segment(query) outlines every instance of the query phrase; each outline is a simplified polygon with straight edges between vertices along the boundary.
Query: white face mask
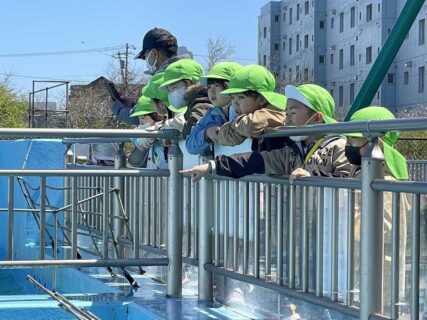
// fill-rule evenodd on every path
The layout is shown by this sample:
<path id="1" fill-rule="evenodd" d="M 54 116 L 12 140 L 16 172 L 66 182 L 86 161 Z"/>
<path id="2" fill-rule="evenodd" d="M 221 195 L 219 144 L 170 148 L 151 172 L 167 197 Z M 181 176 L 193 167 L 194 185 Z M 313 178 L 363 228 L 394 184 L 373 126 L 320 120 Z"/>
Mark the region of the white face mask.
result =
<path id="1" fill-rule="evenodd" d="M 146 58 L 146 62 L 145 60 L 146 65 L 146 69 L 150 74 L 154 74 L 155 73 L 157 69 L 156 65 L 157 61 L 157 57 L 151 66 L 149 62 L 149 57 L 150 57 L 153 51 L 151 50 L 149 54 Z"/>
<path id="2" fill-rule="evenodd" d="M 306 140 L 309 136 L 290 136 L 289 138 L 295 142 L 298 142 Z M 304 125 L 307 125 L 316 114 L 313 115 L 308 119 Z"/>
<path id="3" fill-rule="evenodd" d="M 184 98 L 184 95 L 186 90 L 186 86 L 183 86 L 178 89 L 168 94 L 168 99 L 172 106 L 178 109 L 185 106 L 186 102 Z"/>

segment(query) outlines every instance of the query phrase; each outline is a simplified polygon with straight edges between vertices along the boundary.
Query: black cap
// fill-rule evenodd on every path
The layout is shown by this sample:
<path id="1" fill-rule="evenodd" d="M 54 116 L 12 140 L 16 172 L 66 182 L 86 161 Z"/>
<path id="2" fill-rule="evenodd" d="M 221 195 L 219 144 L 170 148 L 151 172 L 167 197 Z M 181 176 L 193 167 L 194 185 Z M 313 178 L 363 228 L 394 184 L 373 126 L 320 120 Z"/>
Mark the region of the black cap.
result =
<path id="1" fill-rule="evenodd" d="M 159 28 L 155 28 L 148 31 L 145 35 L 143 39 L 142 45 L 142 49 L 135 57 L 135 59 L 141 59 L 145 60 L 144 54 L 149 49 L 165 47 L 170 47 L 177 46 L 177 40 L 171 33 L 164 29 Z"/>

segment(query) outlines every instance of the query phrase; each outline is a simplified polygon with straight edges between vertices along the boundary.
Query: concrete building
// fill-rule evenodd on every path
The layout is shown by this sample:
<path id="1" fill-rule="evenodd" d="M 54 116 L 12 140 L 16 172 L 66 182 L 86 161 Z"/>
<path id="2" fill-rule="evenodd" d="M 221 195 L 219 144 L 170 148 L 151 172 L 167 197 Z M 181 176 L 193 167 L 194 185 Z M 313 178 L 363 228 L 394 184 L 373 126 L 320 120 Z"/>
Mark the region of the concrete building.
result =
<path id="1" fill-rule="evenodd" d="M 259 33 L 258 62 L 270 69 L 285 83 L 294 83 L 315 82 L 324 86 L 333 94 L 339 112 L 350 106 L 358 92 L 404 4 L 406 0 L 351 0 L 347 1 L 327 0 L 323 1 L 305 0 L 283 0 L 270 2 L 261 8 L 259 19 Z M 427 56 L 427 48 L 425 38 L 425 21 L 427 10 L 427 5 L 424 5 L 413 25 L 410 32 L 371 104 L 383 105 L 391 109 L 422 108 L 427 104 L 427 88 L 425 88 L 425 68 Z"/>

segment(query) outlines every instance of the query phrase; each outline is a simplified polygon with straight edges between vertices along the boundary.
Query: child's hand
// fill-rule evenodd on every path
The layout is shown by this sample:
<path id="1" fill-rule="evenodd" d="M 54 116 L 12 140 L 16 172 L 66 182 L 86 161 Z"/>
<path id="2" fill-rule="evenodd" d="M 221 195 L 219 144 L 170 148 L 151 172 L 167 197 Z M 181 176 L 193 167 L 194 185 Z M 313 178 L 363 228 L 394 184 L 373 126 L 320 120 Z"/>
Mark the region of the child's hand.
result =
<path id="1" fill-rule="evenodd" d="M 205 132 L 205 137 L 206 137 L 213 141 L 213 142 L 217 142 L 218 136 L 218 135 L 220 128 L 218 127 L 209 127 L 211 128 L 207 128 Z"/>
<path id="2" fill-rule="evenodd" d="M 193 168 L 181 170 L 180 173 L 191 173 L 193 177 L 192 180 L 195 182 L 199 180 L 204 176 L 211 171 L 210 165 L 207 163 L 208 164 L 197 165 L 199 166 L 194 166 Z"/>
<path id="3" fill-rule="evenodd" d="M 301 168 L 297 168 L 291 173 L 290 177 L 290 181 L 293 182 L 296 178 L 303 177 L 308 177 L 312 175 L 307 171 Z"/>

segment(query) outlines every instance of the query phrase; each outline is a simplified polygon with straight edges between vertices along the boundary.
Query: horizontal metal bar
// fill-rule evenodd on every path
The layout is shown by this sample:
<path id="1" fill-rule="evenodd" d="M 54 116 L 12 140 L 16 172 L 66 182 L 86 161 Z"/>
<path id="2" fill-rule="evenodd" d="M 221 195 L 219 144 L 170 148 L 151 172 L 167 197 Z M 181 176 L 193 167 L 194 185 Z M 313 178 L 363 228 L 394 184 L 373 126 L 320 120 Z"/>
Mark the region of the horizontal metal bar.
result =
<path id="1" fill-rule="evenodd" d="M 427 183 L 420 182 L 402 181 L 391 181 L 387 180 L 377 179 L 372 182 L 371 186 L 373 190 L 378 191 L 383 191 L 407 193 L 420 194 L 427 194 Z"/>
<path id="2" fill-rule="evenodd" d="M 159 255 L 163 255 L 166 256 L 167 254 L 167 250 L 146 245 L 140 245 L 140 248 L 144 251 L 155 254 Z M 183 256 L 182 259 L 183 263 L 198 267 L 198 259 L 194 258 L 191 258 Z"/>
<path id="3" fill-rule="evenodd" d="M 340 312 L 341 313 L 354 317 L 359 317 L 359 310 L 353 307 L 350 307 L 338 302 L 333 302 L 325 298 L 317 297 L 311 293 L 304 293 L 291 289 L 286 286 L 282 285 L 278 285 L 272 282 L 267 282 L 262 279 L 247 275 L 240 274 L 223 268 L 217 267 L 210 263 L 203 266 L 208 271 L 212 272 L 215 274 L 225 276 L 243 282 L 260 286 L 264 288 L 272 290 L 291 298 L 294 298 L 300 300 L 319 306 Z"/>
<path id="4" fill-rule="evenodd" d="M 99 138 L 148 138 L 171 139 L 178 139 L 182 134 L 176 129 L 167 129 L 156 131 L 152 131 L 128 129 L 59 129 L 45 128 L 41 129 L 37 128 L 31 128 L 17 129 L 10 128 L 6 129 L 0 129 L 0 137 L 29 138 L 50 138 L 54 139 L 73 138 L 86 138 L 90 137 Z"/>
<path id="5" fill-rule="evenodd" d="M 118 169 L 116 170 L 0 170 L 0 176 L 68 176 L 66 177 L 75 176 L 100 176 L 104 177 L 125 176 L 134 176 L 157 177 L 169 177 L 169 170 L 155 169 Z"/>
<path id="6" fill-rule="evenodd" d="M 336 188 L 357 189 L 361 189 L 361 183 L 359 179 L 342 178 L 324 177 L 305 177 L 303 178 L 299 178 L 295 180 L 295 184 L 303 186 L 324 187 Z M 282 176 L 278 177 L 263 175 L 250 175 L 237 180 L 241 181 L 261 183 L 266 183 L 288 185 L 290 185 L 289 176 Z M 224 181 L 236 181 L 236 179 L 229 177 L 214 175 L 209 175 L 208 178 L 213 180 Z"/>
<path id="7" fill-rule="evenodd" d="M 117 143 L 128 142 L 132 141 L 128 138 L 104 138 L 98 137 L 100 138 L 66 138 L 62 139 L 63 144 L 88 144 L 107 143 Z"/>
<path id="8" fill-rule="evenodd" d="M 106 266 L 115 267 L 138 266 L 167 266 L 169 262 L 168 258 L 142 258 L 138 259 L 107 259 L 67 260 L 26 260 L 4 261 L 0 261 L 0 269 L 21 269 L 37 267 L 108 267 Z"/>
<path id="9" fill-rule="evenodd" d="M 375 135 L 379 133 L 391 131 L 422 131 L 427 130 L 427 118 L 405 118 L 389 120 L 377 120 L 354 122 L 341 122 L 333 124 L 327 124 L 307 125 L 295 127 L 285 127 L 274 132 L 261 135 L 264 137 L 280 137 L 298 135 L 306 135 L 333 134 L 331 133 L 339 134 L 356 132 L 363 133 L 366 135 Z"/>

